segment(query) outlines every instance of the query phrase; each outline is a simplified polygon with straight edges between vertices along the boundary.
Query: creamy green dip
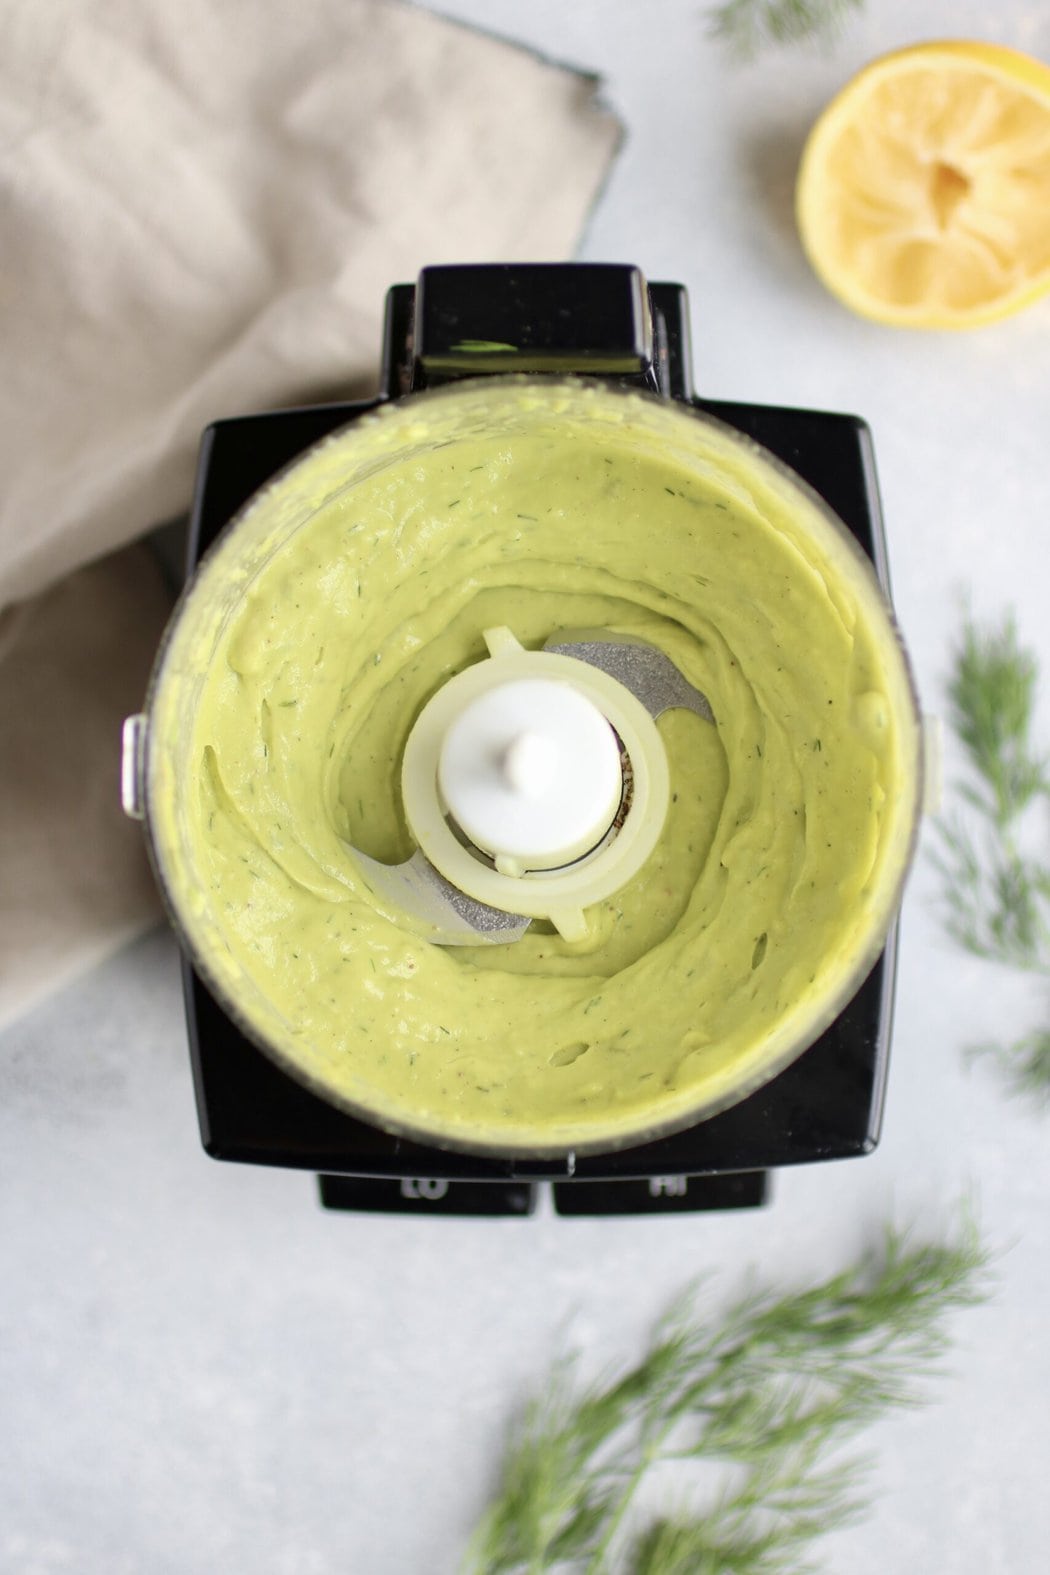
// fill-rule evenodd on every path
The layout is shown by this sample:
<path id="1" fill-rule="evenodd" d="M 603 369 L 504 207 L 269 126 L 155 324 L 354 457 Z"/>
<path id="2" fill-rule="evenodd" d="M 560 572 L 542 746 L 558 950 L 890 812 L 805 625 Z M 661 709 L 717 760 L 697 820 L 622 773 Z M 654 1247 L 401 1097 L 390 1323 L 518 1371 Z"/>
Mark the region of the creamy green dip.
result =
<path id="1" fill-rule="evenodd" d="M 486 380 L 406 402 L 329 439 L 263 493 L 208 560 L 163 653 L 150 716 L 148 811 L 159 864 L 178 918 L 208 975 L 276 1059 L 329 1098 L 388 1127 L 469 1148 L 545 1152 L 628 1143 L 722 1107 L 767 1078 L 816 1036 L 877 956 L 910 852 L 918 789 L 916 716 L 904 660 L 867 564 L 818 505 L 739 439 L 672 406 L 599 387 Z M 671 807 L 658 850 L 628 886 L 588 911 L 588 939 L 570 944 L 540 921 L 515 945 L 444 948 L 370 890 L 353 848 L 392 864 L 411 856 L 398 790 L 402 749 L 416 715 L 441 683 L 486 654 L 481 631 L 505 624 L 529 647 L 566 628 L 603 628 L 657 644 L 710 700 L 716 724 L 679 710 L 659 718 L 671 770 Z"/>

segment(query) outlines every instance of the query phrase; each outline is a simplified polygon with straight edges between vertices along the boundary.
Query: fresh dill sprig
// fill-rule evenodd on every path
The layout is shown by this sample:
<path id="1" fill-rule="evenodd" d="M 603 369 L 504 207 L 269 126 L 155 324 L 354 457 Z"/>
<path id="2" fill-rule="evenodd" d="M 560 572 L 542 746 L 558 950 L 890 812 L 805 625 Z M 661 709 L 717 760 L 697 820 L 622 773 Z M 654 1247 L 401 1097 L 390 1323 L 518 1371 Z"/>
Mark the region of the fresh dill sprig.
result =
<path id="1" fill-rule="evenodd" d="M 1050 793 L 1050 764 L 1045 755 L 1035 754 L 1031 738 L 1038 679 L 1038 663 L 1033 653 L 1020 645 L 1015 620 L 1009 615 L 995 628 L 981 630 L 967 619 L 949 688 L 952 722 L 979 780 L 979 788 L 968 793 L 972 802 L 1002 830 L 1007 830 L 1037 795 Z"/>
<path id="2" fill-rule="evenodd" d="M 948 689 L 951 725 L 964 749 L 969 778 L 958 787 L 964 807 L 939 822 L 940 845 L 932 857 L 942 874 L 944 923 L 948 934 L 971 954 L 1031 973 L 1050 977 L 1050 868 L 1038 850 L 1038 812 L 1043 811 L 1042 842 L 1046 844 L 1046 816 L 1050 801 L 1050 759 L 1036 748 L 1033 739 L 1039 668 L 1034 654 L 1020 643 L 1012 616 L 985 630 L 966 620 Z M 1001 1064 L 1013 1091 L 1050 1101 L 1050 1031 L 1049 1027 L 1023 1036 L 1010 1045 L 983 1045 L 973 1053 L 987 1053 Z"/>
<path id="3" fill-rule="evenodd" d="M 1042 1109 L 1050 1109 L 1050 1028 L 1036 1028 L 1005 1044 L 993 1041 L 984 1042 L 968 1047 L 967 1056 L 971 1059 L 987 1057 L 997 1065 L 1009 1092 Z"/>
<path id="4" fill-rule="evenodd" d="M 727 46 L 732 54 L 742 61 L 754 58 L 767 45 L 787 45 L 807 41 L 828 44 L 838 36 L 849 13 L 862 10 L 863 0 L 724 0 L 708 11 L 708 33 Z"/>
<path id="5" fill-rule="evenodd" d="M 915 1242 L 891 1231 L 880 1250 L 813 1288 L 781 1294 L 769 1289 L 739 1299 L 716 1324 L 701 1320 L 688 1297 L 662 1319 L 642 1360 L 602 1386 L 580 1387 L 571 1361 L 559 1365 L 512 1435 L 496 1495 L 474 1535 L 464 1568 L 472 1575 L 781 1575 L 812 1569 L 804 1555 L 819 1535 L 864 1513 L 863 1459 L 826 1461 L 827 1452 L 890 1407 L 915 1404 L 923 1398 L 919 1383 L 937 1371 L 948 1346 L 947 1314 L 986 1297 L 988 1259 L 972 1224 L 950 1243 Z M 721 1484 L 704 1505 L 638 1525 L 636 1495 L 654 1468 L 671 1460 L 716 1469 Z"/>

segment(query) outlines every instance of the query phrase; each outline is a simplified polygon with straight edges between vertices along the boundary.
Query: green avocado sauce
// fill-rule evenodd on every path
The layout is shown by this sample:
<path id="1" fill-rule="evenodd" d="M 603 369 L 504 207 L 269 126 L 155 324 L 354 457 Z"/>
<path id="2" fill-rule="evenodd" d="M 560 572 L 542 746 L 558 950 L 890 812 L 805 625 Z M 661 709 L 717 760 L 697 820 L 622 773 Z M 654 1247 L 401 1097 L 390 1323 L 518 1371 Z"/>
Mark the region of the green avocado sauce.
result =
<path id="1" fill-rule="evenodd" d="M 573 386 L 507 381 L 414 400 L 327 442 L 263 494 L 207 566 L 168 648 L 151 717 L 151 823 L 172 900 L 212 980 L 238 1003 L 249 1029 L 306 1082 L 383 1125 L 466 1147 L 543 1152 L 626 1143 L 721 1106 L 768 1077 L 819 1030 L 876 954 L 909 854 L 917 785 L 915 716 L 904 662 L 867 570 L 814 508 L 727 436 L 646 399 Z M 675 709 L 657 723 L 669 756 L 672 802 L 658 849 L 629 885 L 587 911 L 588 939 L 571 945 L 540 920 L 514 945 L 443 948 L 371 891 L 353 849 L 393 864 L 412 855 L 398 790 L 402 750 L 415 717 L 440 684 L 486 654 L 481 631 L 504 623 L 530 648 L 562 629 L 602 628 L 659 645 L 711 703 L 715 724 Z"/>

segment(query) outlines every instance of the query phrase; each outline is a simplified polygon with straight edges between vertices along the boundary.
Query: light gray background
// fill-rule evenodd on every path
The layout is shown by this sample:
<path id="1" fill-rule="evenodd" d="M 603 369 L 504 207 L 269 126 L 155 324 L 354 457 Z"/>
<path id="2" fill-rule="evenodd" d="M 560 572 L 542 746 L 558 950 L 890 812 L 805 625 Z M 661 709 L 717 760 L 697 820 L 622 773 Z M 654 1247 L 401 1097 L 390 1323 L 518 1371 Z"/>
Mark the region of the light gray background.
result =
<path id="1" fill-rule="evenodd" d="M 1046 1569 L 1049 1543 L 1047 1124 L 1006 1099 L 988 1068 L 964 1069 L 962 1047 L 985 1033 L 1021 1031 L 1047 1010 L 1039 991 L 957 954 L 942 939 L 932 905 L 937 883 L 921 855 L 906 899 L 897 1025 L 884 1140 L 870 1160 L 782 1175 L 769 1210 L 741 1215 L 564 1221 L 545 1208 L 531 1221 L 441 1221 L 322 1214 L 308 1176 L 212 1164 L 199 1147 L 172 940 L 159 931 L 7 1031 L 0 1043 L 0 1569 L 19 1573 L 257 1571 L 262 1575 L 418 1575 L 451 1570 L 490 1488 L 507 1415 L 565 1345 L 581 1344 L 592 1370 L 633 1352 L 653 1319 L 688 1278 L 712 1273 L 712 1295 L 732 1292 L 750 1267 L 774 1277 L 830 1273 L 893 1219 L 947 1229 L 968 1194 L 1002 1255 L 995 1303 L 958 1319 L 954 1370 L 932 1406 L 875 1428 L 877 1504 L 870 1521 L 827 1539 L 825 1568 L 852 1574 L 1022 1575 Z M 896 598 L 927 709 L 937 710 L 965 592 L 981 616 L 1014 606 L 1050 677 L 1048 432 L 1050 304 L 974 336 L 906 335 L 855 320 L 820 290 L 802 258 L 791 221 L 791 188 L 801 137 L 834 90 L 871 55 L 923 36 L 992 36 L 1050 60 L 1050 16 L 1044 3 L 958 4 L 873 0 L 834 53 L 780 52 L 739 70 L 705 37 L 703 1 L 447 0 L 438 8 L 600 73 L 629 136 L 589 228 L 584 257 L 639 263 L 650 277 L 683 280 L 692 296 L 697 385 L 710 396 L 860 411 L 875 430 Z"/>

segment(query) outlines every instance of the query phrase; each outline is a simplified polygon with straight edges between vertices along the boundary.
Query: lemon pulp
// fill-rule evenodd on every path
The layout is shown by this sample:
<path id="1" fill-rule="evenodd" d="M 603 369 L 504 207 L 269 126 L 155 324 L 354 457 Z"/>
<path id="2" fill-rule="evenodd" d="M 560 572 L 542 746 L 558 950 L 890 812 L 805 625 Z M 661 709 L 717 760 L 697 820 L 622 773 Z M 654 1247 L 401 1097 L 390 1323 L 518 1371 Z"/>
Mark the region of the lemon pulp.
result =
<path id="1" fill-rule="evenodd" d="M 795 208 L 803 246 L 818 276 L 848 307 L 879 321 L 908 327 L 967 328 L 1008 316 L 1050 289 L 1050 67 L 1009 49 L 984 43 L 948 41 L 921 45 L 880 58 L 859 73 L 828 106 L 809 135 L 799 171 Z"/>

